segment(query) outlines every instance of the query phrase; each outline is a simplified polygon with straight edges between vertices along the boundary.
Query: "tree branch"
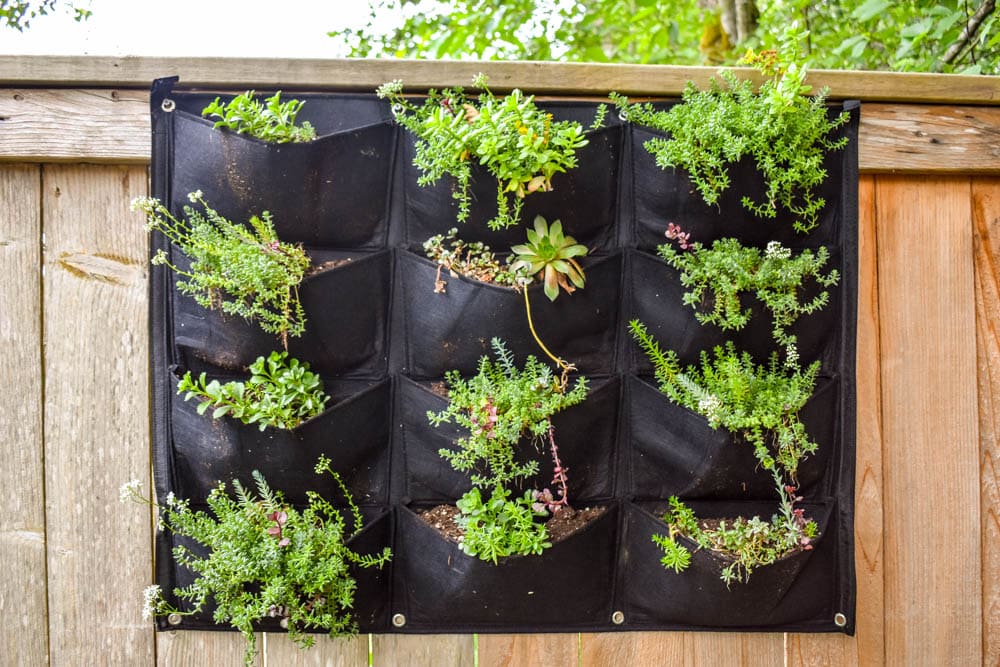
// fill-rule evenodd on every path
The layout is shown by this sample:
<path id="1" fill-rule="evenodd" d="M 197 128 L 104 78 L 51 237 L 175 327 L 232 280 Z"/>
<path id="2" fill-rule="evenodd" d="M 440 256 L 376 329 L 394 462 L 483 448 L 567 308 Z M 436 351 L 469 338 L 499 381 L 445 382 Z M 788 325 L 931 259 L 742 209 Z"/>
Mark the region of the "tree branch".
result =
<path id="1" fill-rule="evenodd" d="M 975 36 L 983 22 L 995 9 L 995 0 L 985 0 L 982 4 L 968 20 L 965 27 L 955 41 L 948 48 L 942 58 L 942 64 L 951 64 L 955 61 L 966 45 L 970 43 Z"/>

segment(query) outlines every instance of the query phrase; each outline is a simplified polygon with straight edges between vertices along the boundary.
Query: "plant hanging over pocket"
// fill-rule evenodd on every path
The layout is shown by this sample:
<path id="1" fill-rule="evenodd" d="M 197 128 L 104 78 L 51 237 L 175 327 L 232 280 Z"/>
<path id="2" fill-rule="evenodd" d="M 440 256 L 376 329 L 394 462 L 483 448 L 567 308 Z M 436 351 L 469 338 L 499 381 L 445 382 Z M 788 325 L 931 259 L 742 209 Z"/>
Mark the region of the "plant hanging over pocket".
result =
<path id="1" fill-rule="evenodd" d="M 455 370 L 446 374 L 449 406 L 439 413 L 427 413 L 432 426 L 453 422 L 469 432 L 455 442 L 455 449 L 441 449 L 438 453 L 457 470 L 470 473 L 473 488 L 456 503 L 462 515 L 456 520 L 465 533 L 461 547 L 467 554 L 495 562 L 503 556 L 537 554 L 548 546 L 545 525 L 534 520 L 568 508 L 568 477 L 559 457 L 551 417 L 559 411 L 582 402 L 587 396 L 587 378 L 578 378 L 571 391 L 565 391 L 548 366 L 528 355 L 523 369 L 518 369 L 502 340 L 492 339 L 497 362 L 482 356 L 477 375 L 465 381 Z M 512 498 L 511 484 L 534 476 L 540 468 L 537 459 L 519 460 L 519 445 L 525 437 L 536 450 L 548 447 L 554 466 L 555 493 L 549 489 L 531 490 Z M 483 491 L 491 493 L 484 499 Z"/>
<path id="2" fill-rule="evenodd" d="M 466 222 L 470 212 L 469 190 L 473 161 L 478 163 L 497 179 L 497 216 L 487 222 L 490 229 L 497 230 L 518 224 L 524 198 L 530 193 L 552 191 L 554 175 L 576 167 L 576 151 L 588 143 L 580 123 L 569 121 L 554 121 L 552 115 L 536 107 L 533 98 L 515 89 L 506 97 L 498 98 L 488 89 L 486 76 L 479 74 L 472 84 L 482 91 L 477 97 L 468 97 L 461 87 L 430 91 L 422 106 L 417 106 L 402 95 L 402 81 L 387 82 L 377 89 L 378 97 L 391 101 L 397 121 L 417 138 L 414 165 L 422 171 L 418 185 L 430 185 L 448 173 L 457 181 L 453 197 L 458 203 L 457 221 Z M 602 126 L 606 109 L 601 105 L 591 129 Z"/>
<path id="3" fill-rule="evenodd" d="M 204 372 L 196 379 L 187 371 L 178 384 L 177 393 L 185 393 L 185 401 L 194 398 L 200 401 L 197 408 L 199 414 L 203 414 L 211 407 L 213 419 L 229 416 L 246 424 L 257 424 L 262 432 L 267 426 L 290 430 L 307 420 L 322 413 L 329 398 L 324 392 L 322 378 L 309 370 L 309 364 L 289 357 L 287 352 L 272 352 L 267 359 L 260 357 L 249 367 L 251 377 L 247 382 L 233 381 L 221 383 L 217 380 L 208 381 Z"/>
<path id="4" fill-rule="evenodd" d="M 254 98 L 254 91 L 251 90 L 236 96 L 228 103 L 221 102 L 219 97 L 203 109 L 202 115 L 207 118 L 217 117 L 214 128 L 225 128 L 240 134 L 246 134 L 271 143 L 306 142 L 316 139 L 316 131 L 310 123 L 306 122 L 296 126 L 296 118 L 304 102 L 294 99 L 280 102 L 280 90 L 262 103 Z"/>
<path id="5" fill-rule="evenodd" d="M 357 584 L 350 568 L 381 568 L 392 556 L 388 548 L 375 555 L 357 554 L 345 543 L 362 530 L 362 516 L 339 475 L 331 469 L 329 459 L 321 456 L 315 467 L 316 474 L 331 473 L 345 498 L 349 509 L 342 513 L 313 491 L 308 492 L 308 506 L 300 510 L 285 501 L 280 491 L 272 491 L 259 471 L 253 471 L 257 494 L 233 479 L 235 498 L 228 496 L 224 482 L 212 491 L 207 500 L 210 513 L 191 509 L 188 501 L 168 495 L 161 506 L 140 495 L 137 481 L 122 486 L 121 501 L 133 500 L 153 505 L 158 511 L 161 527 L 180 537 L 189 538 L 207 550 L 206 556 L 180 543 L 172 549 L 175 561 L 197 575 L 192 585 L 174 589 L 173 596 L 188 603 L 188 611 L 178 609 L 165 599 L 158 585 L 146 588 L 143 616 L 192 615 L 201 612 L 210 599 L 216 606 L 213 617 L 217 623 L 228 622 L 246 638 L 245 665 L 252 665 L 256 656 L 255 623 L 271 618 L 279 618 L 292 640 L 304 649 L 314 645 L 314 638 L 305 632 L 316 630 L 328 632 L 331 637 L 356 634 L 357 626 L 351 615 Z M 344 515 L 349 512 L 354 527 L 350 529 Z"/>
<path id="6" fill-rule="evenodd" d="M 827 177 L 823 162 L 826 152 L 843 149 L 848 139 L 832 137 L 833 132 L 848 121 L 848 113 L 842 113 L 830 121 L 825 104 L 826 90 L 811 98 L 805 96 L 811 88 L 804 83 L 806 68 L 780 57 L 773 50 L 757 53 L 749 52 L 743 61 L 757 68 L 766 78 L 756 94 L 750 80 L 741 80 L 730 70 L 720 70 L 721 84 L 713 79 L 710 89 L 702 92 L 690 81 L 686 87 L 680 103 L 667 110 L 659 110 L 650 104 L 630 104 L 626 97 L 612 92 L 611 98 L 626 120 L 667 133 L 667 137 L 651 139 L 644 144 L 661 168 L 679 167 L 685 170 L 707 204 L 714 205 L 730 185 L 729 167 L 749 156 L 764 178 L 766 191 L 759 199 L 743 196 L 742 205 L 759 217 L 774 218 L 780 209 L 792 213 L 794 230 L 805 233 L 815 228 L 825 200 L 814 192 Z"/>
<path id="7" fill-rule="evenodd" d="M 153 265 L 165 265 L 183 278 L 177 284 L 178 291 L 193 297 L 201 306 L 256 321 L 265 332 L 278 335 L 287 350 L 287 338 L 301 336 L 305 329 L 305 314 L 298 296 L 298 288 L 310 266 L 310 260 L 301 245 L 282 242 L 277 236 L 269 213 L 251 217 L 248 226 L 233 223 L 208 206 L 200 192 L 189 193 L 190 203 L 202 205 L 203 213 L 190 206 L 184 206 L 185 219 L 177 219 L 158 199 L 140 198 L 133 201 L 133 208 L 147 215 L 147 230 L 160 232 L 179 248 L 190 260 L 190 268 L 185 269 L 172 262 L 166 250 L 159 250 L 152 259 Z"/>

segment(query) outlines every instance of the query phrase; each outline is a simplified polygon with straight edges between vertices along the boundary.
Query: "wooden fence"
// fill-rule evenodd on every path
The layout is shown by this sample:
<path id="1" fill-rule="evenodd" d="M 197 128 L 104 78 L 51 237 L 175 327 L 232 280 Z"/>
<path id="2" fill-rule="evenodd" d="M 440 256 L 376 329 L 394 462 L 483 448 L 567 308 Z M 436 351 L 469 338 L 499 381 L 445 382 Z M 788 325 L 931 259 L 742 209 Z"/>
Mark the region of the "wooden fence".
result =
<path id="1" fill-rule="evenodd" d="M 613 89 L 633 95 L 676 95 L 688 78 L 703 82 L 713 71 L 702 68 L 528 64 L 20 57 L 0 56 L 0 379 L 0 663 L 7 665 L 238 665 L 243 641 L 235 633 L 157 632 L 140 618 L 141 590 L 152 581 L 151 515 L 137 506 L 118 503 L 120 484 L 139 477 L 149 489 L 147 242 L 141 219 L 129 211 L 130 199 L 147 193 L 149 147 L 147 85 L 156 77 L 179 73 L 183 84 L 230 88 L 308 88 L 372 90 L 383 81 L 400 77 L 417 88 L 465 83 L 482 68 L 499 89 L 516 85 L 532 92 L 599 96 Z M 857 364 L 858 446 L 855 532 L 858 594 L 857 636 L 717 633 L 377 636 L 331 642 L 321 638 L 314 650 L 301 653 L 281 635 L 263 636 L 262 665 L 374 665 L 434 666 L 479 665 L 1000 665 L 1000 106 L 998 78 L 816 72 L 809 82 L 830 87 L 833 98 L 861 97 L 860 266 Z"/>

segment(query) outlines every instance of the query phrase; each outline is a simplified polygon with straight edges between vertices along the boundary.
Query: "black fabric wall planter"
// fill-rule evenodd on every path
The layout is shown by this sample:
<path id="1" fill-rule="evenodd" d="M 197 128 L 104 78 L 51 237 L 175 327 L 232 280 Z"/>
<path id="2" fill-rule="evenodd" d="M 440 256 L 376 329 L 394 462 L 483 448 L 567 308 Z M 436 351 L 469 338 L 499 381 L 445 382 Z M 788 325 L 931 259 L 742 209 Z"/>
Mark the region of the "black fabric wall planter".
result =
<path id="1" fill-rule="evenodd" d="M 398 269 L 405 319 L 406 371 L 414 378 L 436 378 L 451 370 L 474 375 L 481 355 L 492 354 L 490 343 L 493 336 L 501 338 L 520 363 L 529 354 L 541 359 L 545 356 L 532 337 L 527 322 L 523 295 L 514 290 L 460 277 L 447 277 L 446 293 L 434 294 L 437 264 L 404 252 L 398 256 Z M 548 348 L 572 364 L 584 375 L 607 375 L 614 371 L 621 272 L 621 255 L 601 258 L 587 258 L 583 263 L 587 278 L 586 288 L 569 295 L 564 294 L 551 303 L 537 284 L 529 288 L 533 321 L 540 337 Z"/>
<path id="2" fill-rule="evenodd" d="M 404 139 L 406 241 L 409 247 L 417 249 L 431 236 L 447 232 L 452 227 L 459 227 L 459 237 L 467 241 L 482 241 L 498 252 L 506 251 L 511 245 L 524 242 L 526 229 L 537 215 L 542 215 L 547 221 L 560 220 L 565 233 L 591 248 L 609 249 L 615 241 L 617 211 L 619 159 L 621 154 L 622 126 L 611 126 L 586 133 L 589 143 L 577 152 L 578 167 L 552 177 L 553 191 L 525 196 L 521 219 L 523 224 L 496 232 L 489 230 L 485 223 L 496 215 L 497 180 L 478 164 L 474 165 L 470 186 L 471 210 L 468 221 L 462 225 L 456 222 L 458 207 L 451 194 L 456 186 L 453 179 L 447 175 L 432 185 L 422 187 L 416 184 L 420 172 L 413 164 L 415 139 L 409 134 Z"/>
<path id="3" fill-rule="evenodd" d="M 616 474 L 615 461 L 620 380 L 616 378 L 591 380 L 588 400 L 553 416 L 556 441 L 562 463 L 568 468 L 570 504 L 574 506 L 614 495 Z M 453 502 L 471 488 L 468 474 L 454 470 L 438 453 L 441 448 L 454 449 L 454 441 L 467 433 L 453 424 L 443 424 L 435 428 L 428 422 L 427 411 L 438 412 L 446 408 L 447 399 L 431 390 L 429 383 L 419 383 L 400 376 L 397 391 L 399 421 L 406 464 L 406 488 L 404 495 L 413 501 Z M 553 465 L 547 447 L 537 450 L 527 441 L 522 441 L 523 456 L 519 460 L 538 460 L 540 465 L 538 474 L 521 484 L 521 490 L 549 488 L 553 473 Z"/>
<path id="4" fill-rule="evenodd" d="M 174 113 L 174 178 L 171 210 L 180 211 L 189 193 L 201 189 L 208 204 L 233 221 L 244 221 L 267 210 L 272 214 L 280 237 L 286 241 L 335 247 L 374 248 L 383 244 L 387 228 L 388 195 L 397 129 L 388 118 L 381 118 L 383 105 L 369 102 L 371 109 L 365 118 L 357 118 L 358 126 L 320 136 L 312 142 L 273 144 L 220 128 L 215 130 L 212 121 L 200 117 L 200 107 L 194 114 L 179 110 Z M 311 107 L 307 101 L 302 115 Z"/>
<path id="5" fill-rule="evenodd" d="M 486 632 L 493 631 L 563 629 L 567 627 L 610 625 L 614 555 L 619 510 L 613 503 L 604 513 L 581 530 L 536 556 L 520 556 L 503 559 L 496 565 L 465 555 L 455 542 L 451 542 L 406 507 L 398 508 L 396 543 L 394 613 L 404 613 L 406 620 L 404 631 L 426 632 L 445 627 L 459 631 L 475 629 Z"/>
<path id="6" fill-rule="evenodd" d="M 628 382 L 629 410 L 627 417 L 631 430 L 629 456 L 631 480 L 630 495 L 643 500 L 664 499 L 674 495 L 690 499 L 771 499 L 777 497 L 773 478 L 755 459 L 752 446 L 724 429 L 711 429 L 704 417 L 672 402 L 656 386 L 655 381 L 631 377 Z M 826 377 L 818 380 L 816 390 L 799 415 L 809 435 L 818 444 L 818 451 L 804 460 L 798 470 L 799 489 L 796 494 L 812 499 L 828 493 L 823 482 L 835 444 L 835 428 L 840 419 L 836 379 Z"/>
<path id="7" fill-rule="evenodd" d="M 266 430 L 196 413 L 196 404 L 176 395 L 177 368 L 218 378 L 246 378 L 246 366 L 282 345 L 254 323 L 205 309 L 176 289 L 176 280 L 164 265 L 150 268 L 154 474 L 157 498 L 173 494 L 200 504 L 219 480 L 248 480 L 255 468 L 291 502 L 302 506 L 310 489 L 338 504 L 341 495 L 330 477 L 312 472 L 319 455 L 327 455 L 362 507 L 369 525 L 356 539 L 362 554 L 392 548 L 393 558 L 383 571 L 361 570 L 355 611 L 362 631 L 411 633 L 612 631 L 683 629 L 849 632 L 854 630 L 853 494 L 855 435 L 855 332 L 857 289 L 857 104 L 845 103 L 852 120 L 840 130 L 850 146 L 826 157 L 825 205 L 814 233 L 795 233 L 788 215 L 760 220 L 741 207 L 740 196 L 761 194 L 764 183 L 748 160 L 733 168 L 730 188 L 717 206 L 706 206 L 683 170 L 661 170 L 641 144 L 655 134 L 609 114 L 605 128 L 590 132 L 575 169 L 553 177 L 554 191 L 528 195 L 518 227 L 493 233 L 484 224 L 495 213 L 496 180 L 475 166 L 470 220 L 459 227 L 449 179 L 420 188 L 412 161 L 414 139 L 394 123 L 389 104 L 374 95 L 283 91 L 282 99 L 305 99 L 299 118 L 315 125 L 320 138 L 312 143 L 274 146 L 214 127 L 199 113 L 217 94 L 177 88 L 175 80 L 160 80 L 152 86 L 152 194 L 178 214 L 190 191 L 201 190 L 207 203 L 237 223 L 268 209 L 281 240 L 303 243 L 315 263 L 351 258 L 305 279 L 299 292 L 308 319 L 304 336 L 287 341 L 290 356 L 309 362 L 332 396 L 328 411 L 291 431 Z M 727 339 L 762 363 L 775 350 L 769 314 L 748 294 L 754 317 L 740 332 L 699 324 L 674 270 L 654 254 L 670 221 L 706 246 L 725 236 L 762 249 L 774 239 L 793 249 L 825 247 L 841 277 L 824 309 L 800 319 L 793 328 L 802 363 L 822 362 L 816 391 L 799 415 L 820 450 L 801 464 L 798 493 L 824 533 L 813 549 L 752 573 L 749 584 L 724 585 L 713 555 L 697 551 L 687 573 L 667 572 L 651 536 L 668 530 L 657 514 L 675 494 L 702 516 L 770 516 L 779 505 L 772 477 L 758 468 L 750 446 L 662 396 L 651 379 L 653 369 L 627 329 L 634 317 L 687 365 Z M 483 241 L 500 254 L 521 243 L 536 213 L 563 223 L 564 231 L 589 248 L 585 288 L 549 303 L 539 284 L 529 289 L 532 318 L 543 344 L 591 380 L 587 401 L 554 416 L 560 458 L 569 469 L 569 499 L 574 508 L 605 504 L 605 514 L 539 556 L 508 558 L 496 565 L 468 557 L 413 512 L 436 503 L 452 504 L 471 484 L 437 453 L 462 433 L 454 426 L 431 427 L 426 412 L 443 410 L 447 399 L 433 390 L 448 370 L 472 377 L 495 336 L 505 342 L 520 366 L 528 354 L 552 365 L 530 333 L 522 293 L 445 273 L 446 293 L 434 293 L 437 265 L 423 257 L 422 242 L 455 226 L 465 241 Z M 157 580 L 166 592 L 191 580 L 170 556 L 171 535 L 157 537 Z M 556 117 L 591 124 L 598 102 L 544 102 Z M 525 487 L 549 486 L 553 467 L 547 451 L 533 452 L 542 469 Z M 208 610 L 178 628 L 217 629 Z M 151 255 L 172 247 L 159 233 L 152 234 Z M 848 619 L 842 628 L 833 623 L 838 612 Z"/>
<path id="8" fill-rule="evenodd" d="M 692 555 L 690 567 L 679 573 L 666 569 L 658 562 L 663 552 L 651 539 L 653 534 L 668 535 L 668 526 L 659 518 L 665 505 L 630 505 L 627 509 L 621 570 L 624 574 L 624 611 L 627 624 L 636 629 L 667 626 L 742 629 L 766 629 L 778 626 L 794 629 L 840 631 L 834 624 L 834 613 L 845 611 L 831 606 L 834 581 L 829 574 L 838 547 L 838 531 L 831 503 L 806 506 L 806 515 L 818 522 L 821 535 L 814 543 L 814 549 L 797 553 L 773 564 L 755 569 L 746 583 L 735 582 L 728 586 L 720 577 L 720 570 L 727 562 L 711 552 L 696 549 L 696 545 L 685 538 L 680 538 Z M 691 502 L 691 506 L 700 517 L 715 518 L 758 515 L 767 519 L 775 510 L 776 504 L 727 502 L 711 503 Z"/>
<path id="9" fill-rule="evenodd" d="M 328 498 L 338 498 L 338 486 L 329 475 L 316 475 L 313 468 L 320 455 L 327 455 L 358 503 L 384 503 L 388 501 L 390 417 L 390 382 L 383 380 L 326 382 L 326 391 L 331 397 L 326 411 L 289 431 L 269 427 L 262 431 L 255 425 L 245 425 L 231 418 L 212 419 L 210 410 L 201 416 L 197 412 L 196 399 L 185 401 L 181 395 L 174 395 L 171 419 L 173 441 L 172 454 L 176 495 L 201 503 L 220 480 L 239 479 L 243 484 L 252 486 L 251 471 L 259 470 L 274 489 L 282 490 L 290 503 L 306 503 L 306 490 L 313 490 Z"/>
<path id="10" fill-rule="evenodd" d="M 308 250 L 317 272 L 305 277 L 298 293 L 306 315 L 306 330 L 301 337 L 288 337 L 289 356 L 309 363 L 313 371 L 327 374 L 375 377 L 384 374 L 387 355 L 385 338 L 388 328 L 391 274 L 391 255 L 387 250 L 376 253 Z M 237 370 L 246 368 L 257 358 L 281 349 L 280 337 L 263 331 L 256 322 L 202 307 L 194 299 L 175 290 L 172 295 L 174 337 L 181 365 L 198 372 L 218 368 Z M 175 263 L 184 268 L 190 263 L 174 248 Z M 337 265 L 322 269 L 328 261 Z"/>

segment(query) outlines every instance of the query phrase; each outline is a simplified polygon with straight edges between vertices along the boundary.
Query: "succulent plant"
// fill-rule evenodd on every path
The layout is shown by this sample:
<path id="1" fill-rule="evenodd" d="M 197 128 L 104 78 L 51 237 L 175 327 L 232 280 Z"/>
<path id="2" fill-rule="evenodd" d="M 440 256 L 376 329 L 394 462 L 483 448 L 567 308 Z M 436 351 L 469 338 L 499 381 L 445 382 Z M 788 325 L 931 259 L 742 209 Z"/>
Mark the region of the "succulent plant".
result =
<path id="1" fill-rule="evenodd" d="M 584 245 L 578 244 L 572 236 L 564 235 L 560 221 L 556 220 L 549 225 L 542 216 L 536 216 L 533 229 L 527 231 L 528 243 L 511 247 L 515 257 L 511 265 L 512 270 L 531 279 L 541 274 L 546 296 L 553 302 L 558 296 L 560 287 L 571 294 L 577 288 L 584 288 L 585 278 L 583 270 L 575 258 L 585 256 L 588 251 Z"/>

